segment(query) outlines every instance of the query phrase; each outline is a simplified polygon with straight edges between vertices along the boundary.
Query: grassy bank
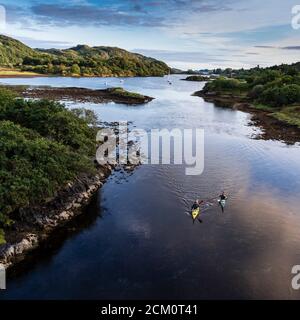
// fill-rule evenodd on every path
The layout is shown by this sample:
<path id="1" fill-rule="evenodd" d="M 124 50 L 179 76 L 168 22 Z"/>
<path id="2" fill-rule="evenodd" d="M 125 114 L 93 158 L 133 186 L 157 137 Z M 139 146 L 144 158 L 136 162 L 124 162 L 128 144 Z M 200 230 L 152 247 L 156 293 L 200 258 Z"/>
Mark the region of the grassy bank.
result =
<path id="1" fill-rule="evenodd" d="M 300 74 L 297 70 L 291 69 L 286 69 L 289 71 L 269 70 L 261 69 L 254 70 L 238 76 L 240 78 L 225 78 L 221 77 L 211 82 L 206 83 L 202 91 L 194 93 L 208 100 L 227 107 L 234 107 L 238 103 L 247 103 L 248 109 L 254 110 L 263 111 L 269 116 L 274 118 L 286 125 L 293 125 L 300 128 L 300 123 L 299 119 L 300 115 Z M 242 107 L 247 110 L 246 104 Z"/>
<path id="2" fill-rule="evenodd" d="M 291 125 L 298 126 L 296 127 L 300 128 L 300 106 L 290 106 L 292 107 L 287 107 L 280 109 L 282 110 L 269 114 L 273 117 L 283 122 L 287 123 Z"/>
<path id="3" fill-rule="evenodd" d="M 14 217 L 23 208 L 40 204 L 52 198 L 62 188 L 81 174 L 91 173 L 95 172 L 93 161 L 96 147 L 95 142 L 95 134 L 94 119 L 90 113 L 67 110 L 63 105 L 52 101 L 42 100 L 33 101 L 16 98 L 15 93 L 5 89 L 0 89 L 0 202 L 0 243 L 4 242 L 5 238 L 3 230 L 13 227 Z"/>

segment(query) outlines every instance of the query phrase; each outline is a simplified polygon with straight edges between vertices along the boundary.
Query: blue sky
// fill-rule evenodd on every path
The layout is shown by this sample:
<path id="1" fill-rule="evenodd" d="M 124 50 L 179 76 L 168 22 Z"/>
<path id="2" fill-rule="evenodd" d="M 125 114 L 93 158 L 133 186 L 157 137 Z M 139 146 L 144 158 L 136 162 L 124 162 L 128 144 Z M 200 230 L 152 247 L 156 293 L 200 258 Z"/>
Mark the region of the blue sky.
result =
<path id="1" fill-rule="evenodd" d="M 291 63 L 299 60 L 300 46 L 300 30 L 294 30 L 291 25 L 292 13 L 292 7 L 300 3 L 300 0 L 195 0 L 82 0 L 60 1 L 47 0 L 41 1 L 34 0 L 14 1 L 0 0 L 1 4 L 5 7 L 7 18 L 6 28 L 0 32 L 14 37 L 33 47 L 48 48 L 52 47 L 64 48 L 79 44 L 116 46 L 164 60 L 171 66 L 184 69 L 188 68 L 243 67 L 251 67 L 259 64 L 264 66 L 286 62 Z"/>

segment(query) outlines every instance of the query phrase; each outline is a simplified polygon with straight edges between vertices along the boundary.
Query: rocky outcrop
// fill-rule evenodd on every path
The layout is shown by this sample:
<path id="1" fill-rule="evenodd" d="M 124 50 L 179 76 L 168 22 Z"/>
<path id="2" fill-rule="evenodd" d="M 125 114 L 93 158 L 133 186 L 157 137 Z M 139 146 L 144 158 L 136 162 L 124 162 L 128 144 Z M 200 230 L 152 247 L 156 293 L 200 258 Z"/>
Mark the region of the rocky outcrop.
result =
<path id="1" fill-rule="evenodd" d="M 37 234 L 35 234 L 27 233 L 22 240 L 16 243 L 12 244 L 9 243 L 4 245 L 0 246 L 0 265 L 4 266 L 5 268 L 9 267 L 13 262 L 21 261 L 24 254 L 38 247 L 39 242 L 39 238 Z"/>
<path id="2" fill-rule="evenodd" d="M 105 180 L 111 173 L 113 169 L 110 165 L 100 166 L 97 175 L 83 175 L 79 177 L 72 183 L 70 183 L 57 194 L 53 199 L 49 199 L 45 204 L 38 206 L 29 208 L 25 208 L 19 211 L 14 218 L 15 222 L 13 229 L 6 231 L 6 237 L 7 243 L 0 247 L 0 264 L 6 268 L 24 259 L 29 252 L 37 248 L 56 228 L 61 227 L 78 215 L 82 214 L 82 208 L 89 203 L 93 195 L 98 189 L 102 187 Z"/>

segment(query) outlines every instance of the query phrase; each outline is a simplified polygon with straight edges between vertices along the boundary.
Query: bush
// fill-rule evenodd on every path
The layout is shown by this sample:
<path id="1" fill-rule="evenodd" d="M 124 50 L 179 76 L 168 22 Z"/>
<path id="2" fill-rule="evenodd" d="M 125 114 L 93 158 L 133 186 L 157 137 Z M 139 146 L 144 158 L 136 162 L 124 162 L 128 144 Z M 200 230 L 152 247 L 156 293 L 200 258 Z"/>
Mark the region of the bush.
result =
<path id="1" fill-rule="evenodd" d="M 91 110 L 83 108 L 73 108 L 75 109 L 71 109 L 71 112 L 76 115 L 76 117 L 83 119 L 90 127 L 94 127 L 95 128 L 99 125 L 99 121 L 97 116 L 93 110 Z"/>
<path id="2" fill-rule="evenodd" d="M 5 93 L 5 99 L 3 100 L 3 94 L 0 90 L 0 120 L 9 120 L 22 126 L 37 131 L 42 136 L 69 146 L 74 149 L 91 155 L 94 151 L 95 144 L 93 140 L 95 136 L 94 131 L 89 128 L 86 121 L 80 118 L 75 114 L 68 110 L 61 104 L 56 102 L 44 100 L 28 101 L 21 99 L 14 99 Z"/>
<path id="3" fill-rule="evenodd" d="M 91 157 L 95 154 L 95 129 L 90 126 L 90 122 L 96 121 L 92 112 L 85 111 L 84 116 L 77 110 L 77 115 L 73 112 L 68 110 L 61 104 L 44 100 L 38 101 L 26 101 L 22 99 L 17 99 L 9 91 L 1 89 L 0 94 L 0 242 L 4 240 L 1 234 L 1 228 L 10 224 L 11 213 L 23 207 L 39 204 L 47 198 L 52 196 L 68 182 L 72 180 L 81 173 L 92 173 L 96 171 Z"/>
<path id="4" fill-rule="evenodd" d="M 264 85 L 269 82 L 271 82 L 275 80 L 276 79 L 281 77 L 281 72 L 276 70 L 264 70 L 254 76 L 252 84 L 253 86 L 261 84 Z"/>
<path id="5" fill-rule="evenodd" d="M 236 79 L 229 79 L 223 78 L 219 78 L 211 82 L 206 83 L 203 90 L 206 92 L 211 91 L 243 91 L 247 89 L 247 84 L 246 82 L 242 82 Z"/>
<path id="6" fill-rule="evenodd" d="M 257 85 L 253 87 L 249 93 L 249 95 L 250 97 L 255 99 L 259 98 L 260 94 L 261 95 L 264 90 L 264 86 L 262 85 Z"/>
<path id="7" fill-rule="evenodd" d="M 0 88 L 0 101 L 1 109 L 2 109 L 7 107 L 8 105 L 13 103 L 16 96 L 12 91 L 5 88 Z M 3 110 L 0 110 L 0 111 L 1 112 Z"/>
<path id="8" fill-rule="evenodd" d="M 3 215 L 7 217 L 8 214 L 21 207 L 38 203 L 44 199 L 54 194 L 63 184 L 72 179 L 81 172 L 93 172 L 93 166 L 90 159 L 73 151 L 67 146 L 60 143 L 43 138 L 37 133 L 32 130 L 24 128 L 9 121 L 0 121 L 0 211 L 2 215 L 1 224 L 6 222 Z"/>
<path id="9" fill-rule="evenodd" d="M 298 103 L 300 102 L 300 86 L 295 84 L 290 84 L 292 85 L 287 85 L 280 87 L 275 87 L 266 89 L 262 94 L 258 100 L 262 102 L 273 106 L 278 107 L 291 104 Z"/>
<path id="10" fill-rule="evenodd" d="M 77 65 L 79 64 L 73 64 L 71 68 L 71 73 L 74 74 L 79 75 L 81 74 L 81 70 L 79 66 Z"/>

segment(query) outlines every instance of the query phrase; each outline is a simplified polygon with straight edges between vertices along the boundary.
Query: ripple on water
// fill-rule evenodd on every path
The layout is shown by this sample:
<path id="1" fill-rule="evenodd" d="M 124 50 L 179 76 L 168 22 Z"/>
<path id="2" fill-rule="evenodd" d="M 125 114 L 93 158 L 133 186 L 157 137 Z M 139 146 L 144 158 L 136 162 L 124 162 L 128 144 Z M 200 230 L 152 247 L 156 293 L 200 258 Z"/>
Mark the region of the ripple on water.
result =
<path id="1" fill-rule="evenodd" d="M 63 241 L 50 258 L 36 263 L 28 272 L 8 282 L 8 290 L 4 294 L 4 298 L 91 298 L 95 299 L 166 298 L 295 298 L 299 298 L 299 293 L 291 290 L 290 282 L 291 266 L 300 263 L 299 245 L 300 233 L 299 195 L 300 191 L 300 147 L 287 147 L 280 142 L 255 140 L 249 138 L 258 128 L 248 126 L 250 117 L 247 113 L 219 108 L 196 97 L 190 97 L 191 93 L 199 89 L 199 83 L 187 83 L 174 75 L 171 89 L 164 78 L 125 79 L 124 88 L 156 97 L 150 104 L 136 108 L 130 108 L 120 105 L 87 105 L 99 114 L 101 120 L 114 121 L 122 119 L 133 121 L 135 126 L 148 129 L 155 128 L 186 128 L 201 127 L 205 129 L 205 169 L 201 176 L 185 176 L 184 166 L 159 165 L 144 165 L 120 182 L 118 173 L 107 182 L 99 194 L 101 198 L 100 206 L 91 210 L 96 214 L 95 221 L 81 232 L 67 236 L 67 241 Z M 195 198 L 212 199 L 224 190 L 230 194 L 223 214 L 214 199 L 213 204 L 202 216 L 203 223 L 193 223 L 186 213 Z M 74 85 L 92 88 L 100 88 L 104 79 L 43 79 L 31 80 L 37 84 Z M 107 79 L 109 85 L 113 85 L 117 79 Z M 8 81 L 17 83 L 21 79 Z M 36 283 L 44 284 L 36 287 Z"/>

